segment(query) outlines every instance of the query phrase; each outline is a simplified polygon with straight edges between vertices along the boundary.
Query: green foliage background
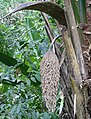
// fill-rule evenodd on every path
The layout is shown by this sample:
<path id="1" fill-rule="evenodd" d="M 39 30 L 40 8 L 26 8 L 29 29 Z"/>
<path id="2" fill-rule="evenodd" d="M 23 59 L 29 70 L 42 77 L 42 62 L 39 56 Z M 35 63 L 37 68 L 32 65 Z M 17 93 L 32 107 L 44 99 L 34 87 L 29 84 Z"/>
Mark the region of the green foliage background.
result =
<path id="1" fill-rule="evenodd" d="M 55 112 L 56 113 L 48 113 L 45 104 L 44 100 L 42 96 L 41 88 L 41 84 L 39 68 L 41 59 L 48 49 L 49 45 L 49 40 L 45 30 L 45 23 L 40 13 L 39 12 L 31 11 L 23 11 L 15 14 L 1 21 L 0 28 L 0 80 L 0 119 L 58 119 L 58 106 Z M 5 15 L 20 4 L 21 3 L 27 2 L 29 0 L 17 0 L 19 1 L 13 0 L 10 1 L 6 0 L 1 0 L 0 3 L 0 15 L 1 17 Z M 49 16 L 49 21 L 52 26 L 53 31 L 54 35 L 58 34 L 57 26 L 55 24 L 54 20 L 50 17 Z M 61 3 L 60 1 L 57 2 Z"/>

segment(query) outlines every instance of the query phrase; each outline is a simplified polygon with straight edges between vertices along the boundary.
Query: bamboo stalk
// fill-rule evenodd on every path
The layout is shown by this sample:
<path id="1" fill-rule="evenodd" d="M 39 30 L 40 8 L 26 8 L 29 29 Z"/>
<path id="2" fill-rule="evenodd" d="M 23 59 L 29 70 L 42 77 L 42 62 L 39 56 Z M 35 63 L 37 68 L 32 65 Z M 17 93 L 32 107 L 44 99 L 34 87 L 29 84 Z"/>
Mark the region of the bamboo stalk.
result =
<path id="1" fill-rule="evenodd" d="M 83 99 L 84 101 L 83 96 L 83 95 L 80 90 L 79 86 L 80 86 L 82 82 L 82 78 L 80 72 L 79 66 L 77 61 L 74 49 L 72 44 L 71 39 L 68 35 L 68 32 L 66 31 L 62 31 L 63 38 L 66 48 L 67 55 L 69 60 L 69 65 L 71 65 L 72 69 L 72 73 L 74 78 L 71 77 L 71 81 L 74 92 L 76 94 L 77 98 L 77 119 L 85 119 L 85 115 L 84 104 Z"/>
<path id="2" fill-rule="evenodd" d="M 68 20 L 66 21 L 69 21 L 70 31 L 72 32 L 70 34 L 72 35 L 73 45 L 75 49 L 77 59 L 77 63 L 78 62 L 81 73 L 83 79 L 86 79 L 86 77 L 84 65 L 84 61 L 82 53 L 82 51 L 80 43 L 80 39 L 77 29 L 74 15 L 72 7 L 71 2 L 70 0 L 64 0 L 65 7 L 65 11 L 67 15 L 66 19 L 67 17 Z"/>

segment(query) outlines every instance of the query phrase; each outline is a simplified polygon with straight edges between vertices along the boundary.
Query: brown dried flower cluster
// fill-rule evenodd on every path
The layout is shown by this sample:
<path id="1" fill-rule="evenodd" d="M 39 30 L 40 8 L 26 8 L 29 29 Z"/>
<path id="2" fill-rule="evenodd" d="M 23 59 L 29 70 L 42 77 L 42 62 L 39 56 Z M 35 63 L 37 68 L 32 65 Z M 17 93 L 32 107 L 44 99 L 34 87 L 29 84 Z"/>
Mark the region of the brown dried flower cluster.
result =
<path id="1" fill-rule="evenodd" d="M 50 51 L 48 51 L 44 56 L 41 62 L 40 67 L 41 78 L 42 86 L 42 90 L 44 98 L 46 103 L 46 108 L 47 106 L 49 113 L 50 111 L 54 112 L 55 110 L 56 105 L 56 101 L 58 89 L 59 80 L 60 76 L 60 72 L 59 71 L 60 67 L 58 59 L 54 52 Z"/>

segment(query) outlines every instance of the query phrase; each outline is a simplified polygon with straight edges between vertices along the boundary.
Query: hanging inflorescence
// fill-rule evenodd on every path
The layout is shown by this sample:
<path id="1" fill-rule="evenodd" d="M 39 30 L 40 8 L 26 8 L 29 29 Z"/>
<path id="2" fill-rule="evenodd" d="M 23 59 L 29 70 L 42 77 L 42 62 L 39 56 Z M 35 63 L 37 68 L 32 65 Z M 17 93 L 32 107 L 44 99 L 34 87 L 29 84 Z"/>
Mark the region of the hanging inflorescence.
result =
<path id="1" fill-rule="evenodd" d="M 42 86 L 42 91 L 46 104 L 46 108 L 47 106 L 49 113 L 50 111 L 54 112 L 56 107 L 56 101 L 58 89 L 58 85 L 60 76 L 60 72 L 59 71 L 60 67 L 59 62 L 57 57 L 53 51 L 48 51 L 44 56 L 41 62 L 40 67 L 41 78 Z"/>

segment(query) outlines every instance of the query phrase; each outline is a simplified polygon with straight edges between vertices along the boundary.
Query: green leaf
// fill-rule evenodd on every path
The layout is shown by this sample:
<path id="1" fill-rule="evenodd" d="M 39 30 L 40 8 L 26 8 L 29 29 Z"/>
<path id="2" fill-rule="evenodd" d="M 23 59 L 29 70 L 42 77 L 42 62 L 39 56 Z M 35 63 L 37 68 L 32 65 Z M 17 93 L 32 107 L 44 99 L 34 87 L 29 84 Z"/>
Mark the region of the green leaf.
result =
<path id="1" fill-rule="evenodd" d="M 26 82 L 29 87 L 31 83 L 29 79 L 27 79 Z"/>
<path id="2" fill-rule="evenodd" d="M 40 74 L 38 73 L 36 74 L 35 75 L 35 76 L 38 81 L 42 81 L 40 79 Z"/>
<path id="3" fill-rule="evenodd" d="M 0 52 L 0 61 L 6 65 L 9 66 L 14 66 L 18 63 L 17 60 L 5 54 Z M 29 74 L 27 72 L 27 71 L 29 67 L 25 64 L 23 63 L 19 64 L 16 68 L 20 68 L 21 72 L 25 75 Z"/>
<path id="4" fill-rule="evenodd" d="M 48 113 L 46 111 L 44 114 L 44 119 L 50 119 L 50 117 Z"/>
<path id="5" fill-rule="evenodd" d="M 16 60 L 13 58 L 5 54 L 0 52 L 0 61 L 6 65 L 9 66 L 15 66 L 17 64 L 17 60 Z"/>
<path id="6" fill-rule="evenodd" d="M 35 111 L 33 111 L 32 114 L 32 119 L 37 119 L 38 117 L 38 113 Z"/>
<path id="7" fill-rule="evenodd" d="M 20 111 L 21 107 L 19 104 L 17 107 L 16 113 L 17 111 L 17 115 Z"/>
<path id="8" fill-rule="evenodd" d="M 46 119 L 50 119 L 50 117 L 48 113 L 47 112 L 43 112 L 45 113 L 40 114 L 41 119 Z M 42 118 L 42 117 L 43 117 L 44 118 Z"/>
<path id="9" fill-rule="evenodd" d="M 29 74 L 28 73 L 27 71 L 29 67 L 25 64 L 23 63 L 20 64 L 16 67 L 19 68 L 20 68 L 21 72 L 25 75 Z"/>
<path id="10" fill-rule="evenodd" d="M 10 115 L 14 115 L 15 111 L 16 113 L 17 105 L 14 105 L 16 106 L 12 106 L 14 107 L 12 108 L 10 113 L 12 114 Z"/>
<path id="11" fill-rule="evenodd" d="M 28 33 L 30 37 L 31 40 L 35 40 L 38 41 L 36 40 L 41 39 L 40 34 L 39 34 L 37 29 L 36 28 L 35 26 L 34 28 L 34 22 L 33 24 L 32 19 L 28 18 L 26 18 L 26 25 L 27 29 L 32 28 L 32 29 L 28 31 Z M 36 33 L 36 31 L 37 31 L 37 32 Z"/>
<path id="12" fill-rule="evenodd" d="M 36 79 L 33 77 L 31 77 L 31 81 L 32 81 L 36 83 Z"/>

